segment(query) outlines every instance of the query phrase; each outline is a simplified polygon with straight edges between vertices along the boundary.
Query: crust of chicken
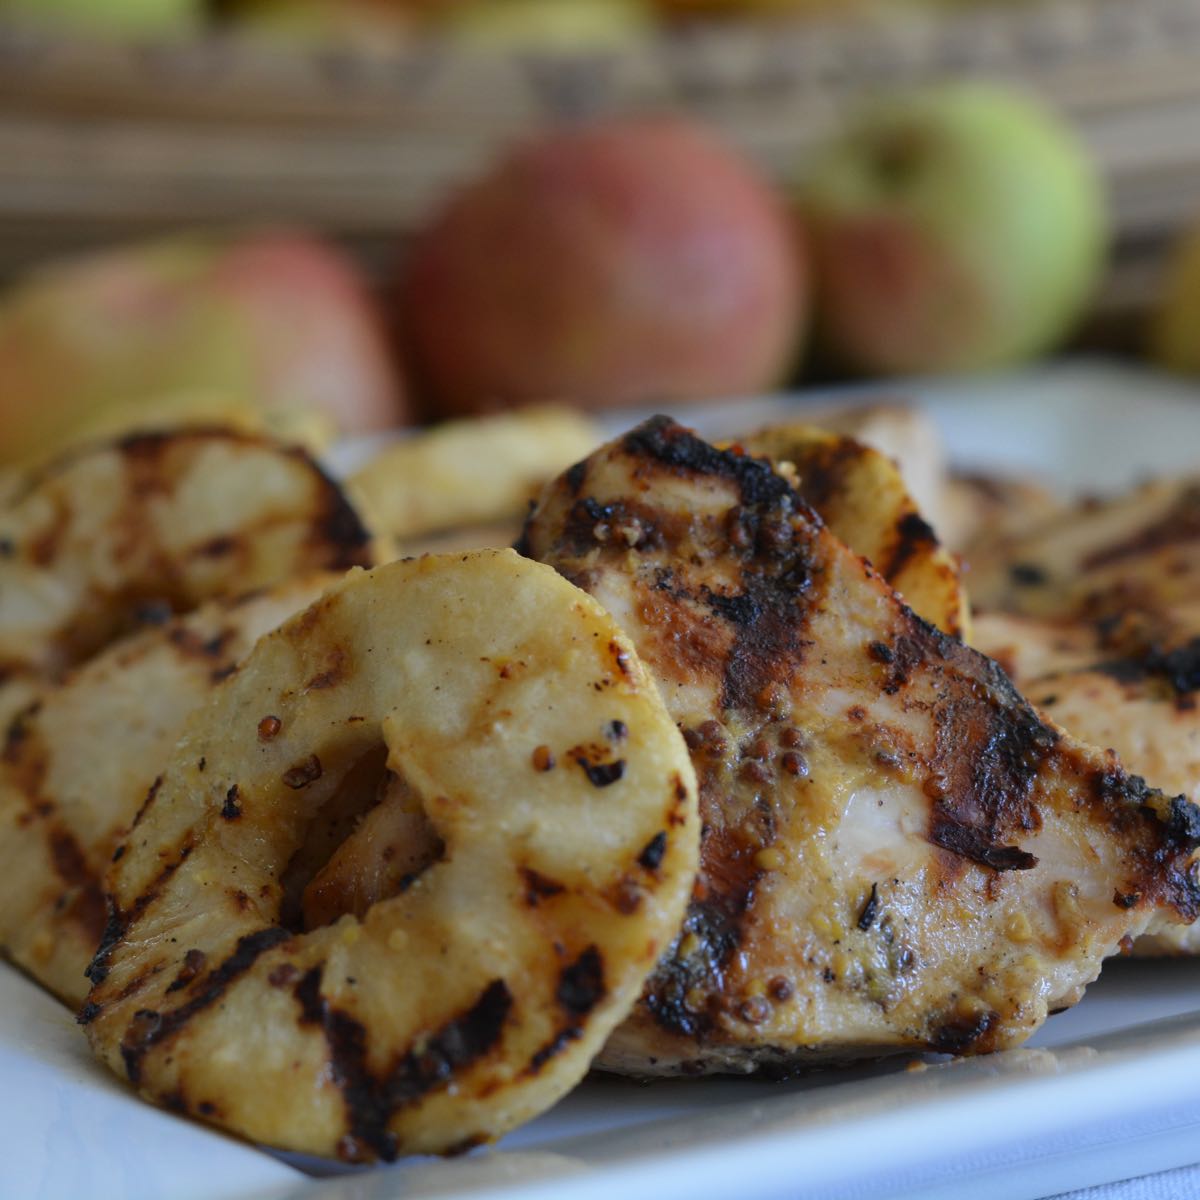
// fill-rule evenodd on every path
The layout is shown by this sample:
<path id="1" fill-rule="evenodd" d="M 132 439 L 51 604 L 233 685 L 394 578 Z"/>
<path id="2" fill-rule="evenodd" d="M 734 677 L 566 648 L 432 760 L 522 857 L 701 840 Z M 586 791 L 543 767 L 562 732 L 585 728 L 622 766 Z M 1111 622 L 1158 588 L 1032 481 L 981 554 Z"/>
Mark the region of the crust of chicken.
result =
<path id="1" fill-rule="evenodd" d="M 549 485 L 527 523 L 521 547 L 597 597 L 630 633 L 690 746 L 701 788 L 701 869 L 682 931 L 654 972 L 634 1013 L 608 1043 L 599 1065 L 634 1074 L 781 1069 L 806 1061 L 918 1048 L 959 1053 L 995 1050 L 1021 1042 L 1053 1011 L 1076 1002 L 1105 959 L 1160 914 L 1190 922 L 1200 909 L 1191 855 L 1200 837 L 1200 811 L 1145 787 L 1108 756 L 1072 741 L 1020 698 L 998 665 L 916 617 L 872 568 L 834 537 L 799 494 L 765 462 L 715 449 L 661 417 L 603 448 Z"/>

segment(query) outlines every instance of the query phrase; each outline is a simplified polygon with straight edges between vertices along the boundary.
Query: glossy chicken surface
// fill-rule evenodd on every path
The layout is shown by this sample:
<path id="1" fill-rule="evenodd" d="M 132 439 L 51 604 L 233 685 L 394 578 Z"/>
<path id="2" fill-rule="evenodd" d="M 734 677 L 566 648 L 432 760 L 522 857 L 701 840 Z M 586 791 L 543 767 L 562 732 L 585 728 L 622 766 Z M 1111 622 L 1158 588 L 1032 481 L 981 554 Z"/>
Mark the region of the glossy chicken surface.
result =
<path id="1" fill-rule="evenodd" d="M 879 575 L 833 536 L 785 479 L 760 460 L 715 449 L 660 417 L 595 453 L 549 485 L 530 518 L 520 547 L 595 595 L 631 635 L 689 745 L 701 788 L 701 866 L 683 930 L 654 972 L 634 1013 L 609 1041 L 598 1065 L 634 1074 L 786 1069 L 808 1058 L 841 1059 L 908 1048 L 977 1053 L 1019 1043 L 1053 1010 L 1076 1002 L 1107 957 L 1157 918 L 1191 922 L 1200 906 L 1190 855 L 1200 839 L 1200 813 L 1184 800 L 1166 798 L 1125 773 L 1112 757 L 1074 742 L 1021 699 L 997 665 L 914 616 Z"/>

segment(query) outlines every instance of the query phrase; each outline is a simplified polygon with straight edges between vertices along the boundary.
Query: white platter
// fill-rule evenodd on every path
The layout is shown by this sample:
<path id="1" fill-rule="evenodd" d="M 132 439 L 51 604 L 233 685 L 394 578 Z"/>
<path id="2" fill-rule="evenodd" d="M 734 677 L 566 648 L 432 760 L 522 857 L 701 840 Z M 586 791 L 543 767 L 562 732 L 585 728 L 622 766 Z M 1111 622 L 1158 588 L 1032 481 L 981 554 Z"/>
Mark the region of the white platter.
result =
<path id="1" fill-rule="evenodd" d="M 1078 1008 L 1052 1019 L 1028 1047 L 982 1060 L 936 1063 L 910 1071 L 900 1062 L 772 1084 L 753 1080 L 683 1081 L 644 1086 L 611 1079 L 590 1080 L 552 1111 L 490 1150 L 449 1162 L 416 1160 L 389 1168 L 314 1179 L 319 1165 L 280 1159 L 144 1105 L 92 1061 L 71 1016 L 8 967 L 0 965 L 0 1199 L 62 1200 L 81 1196 L 223 1200 L 417 1200 L 427 1197 L 581 1200 L 618 1197 L 852 1200 L 895 1196 L 1019 1200 L 1200 1161 L 1200 962 L 1113 963 Z M 1039 471 L 1069 490 L 1113 490 L 1153 473 L 1200 467 L 1200 388 L 1100 363 L 1073 363 L 1015 376 L 963 383 L 915 384 L 907 391 L 927 406 L 943 430 L 955 461 L 967 467 Z M 747 426 L 803 401 L 757 401 L 703 414 L 696 422 L 712 430 Z"/>

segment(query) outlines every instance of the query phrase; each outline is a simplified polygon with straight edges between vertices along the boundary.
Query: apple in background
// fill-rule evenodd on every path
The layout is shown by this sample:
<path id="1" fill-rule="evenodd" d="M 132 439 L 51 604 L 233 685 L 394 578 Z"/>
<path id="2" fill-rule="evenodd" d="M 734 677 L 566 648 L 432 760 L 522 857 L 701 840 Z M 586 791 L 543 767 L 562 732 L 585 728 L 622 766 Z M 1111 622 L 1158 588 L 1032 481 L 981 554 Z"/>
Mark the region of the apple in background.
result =
<path id="1" fill-rule="evenodd" d="M 599 406 L 743 395 L 776 385 L 794 358 L 806 315 L 803 265 L 791 227 L 777 198 L 746 163 L 699 127 L 677 119 L 647 118 L 610 122 L 551 134 L 517 148 L 481 180 L 451 199 L 414 247 L 402 282 L 401 319 L 415 370 L 444 413 L 472 412 L 546 399 L 568 399 Z"/>
<path id="2" fill-rule="evenodd" d="M 323 414 L 341 431 L 356 432 L 396 425 L 404 416 L 402 391 L 376 313 L 353 267 L 332 247 L 304 233 L 278 231 L 233 238 L 179 237 L 103 252 L 42 268 L 0 299 L 0 462 L 17 462 L 49 452 L 70 438 L 141 424 L 155 424 L 243 412 L 292 425 Z"/>
<path id="3" fill-rule="evenodd" d="M 84 33 L 114 36 L 147 36 L 190 32 L 203 24 L 203 0 L 0 0 L 0 16 Z"/>
<path id="4" fill-rule="evenodd" d="M 654 27 L 649 9 L 638 0 L 513 0 L 463 0 L 446 8 L 442 23 L 444 30 L 465 46 L 487 51 L 539 50 L 563 52 L 620 49 L 647 35 Z"/>
<path id="5" fill-rule="evenodd" d="M 818 343 L 840 364 L 875 373 L 938 372 L 986 368 L 1019 361 L 1055 346 L 1071 329 L 1087 306 L 1105 262 L 1107 220 L 1104 192 L 1086 151 L 1073 132 L 1036 101 L 1010 89 L 976 82 L 934 85 L 881 100 L 811 160 L 798 196 L 813 254 Z"/>
<path id="6" fill-rule="evenodd" d="M 392 50 L 405 44 L 417 23 L 416 15 L 400 0 L 222 0 L 215 4 L 215 14 L 221 23 L 247 35 L 303 44 L 331 43 L 363 51 Z"/>
<path id="7" fill-rule="evenodd" d="M 1200 217 L 1194 225 L 1180 237 L 1169 257 L 1165 286 L 1152 317 L 1150 347 L 1152 355 L 1166 368 L 1185 373 L 1200 374 Z"/>
<path id="8" fill-rule="evenodd" d="M 655 0 L 657 7 L 670 17 L 697 18 L 713 17 L 746 19 L 802 16 L 807 15 L 844 15 L 846 11 L 870 6 L 870 0 Z"/>

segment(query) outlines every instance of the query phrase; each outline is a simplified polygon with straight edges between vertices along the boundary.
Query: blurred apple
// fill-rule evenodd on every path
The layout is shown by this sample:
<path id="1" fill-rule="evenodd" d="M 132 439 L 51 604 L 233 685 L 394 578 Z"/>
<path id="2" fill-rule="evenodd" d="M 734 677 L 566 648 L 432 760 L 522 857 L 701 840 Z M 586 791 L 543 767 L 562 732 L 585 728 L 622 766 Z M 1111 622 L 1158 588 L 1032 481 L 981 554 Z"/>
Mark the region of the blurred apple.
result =
<path id="1" fill-rule="evenodd" d="M 365 51 L 390 49 L 404 43 L 417 22 L 414 13 L 400 0 L 220 0 L 215 5 L 216 17 L 244 33 L 291 42 L 308 43 L 333 43 Z"/>
<path id="2" fill-rule="evenodd" d="M 1022 360 L 1054 346 L 1072 329 L 1090 299 L 1105 261 L 1106 217 L 1103 189 L 1078 137 L 1049 111 L 1023 94 L 991 85 L 954 82 L 896 95 L 880 102 L 812 159 L 799 195 L 814 258 L 818 339 L 825 350 L 844 364 L 871 372 L 931 372 L 984 368 Z"/>
<path id="3" fill-rule="evenodd" d="M 402 289 L 402 319 L 416 368 L 444 412 L 476 411 L 544 399 L 570 399 L 597 405 L 742 395 L 777 384 L 796 353 L 806 311 L 803 263 L 780 203 L 750 167 L 702 129 L 677 119 L 640 119 L 613 122 L 549 135 L 518 148 L 484 178 L 452 199 L 413 249 Z"/>
<path id="4" fill-rule="evenodd" d="M 158 35 L 189 31 L 202 23 L 203 0 L 0 0 L 0 17 L 9 15 L 41 24 L 53 25 L 90 33 L 124 36 Z"/>
<path id="5" fill-rule="evenodd" d="M 532 49 L 560 51 L 581 51 L 620 48 L 648 33 L 653 27 L 647 7 L 637 0 L 539 0 L 466 0 L 447 9 L 444 28 L 465 45 L 488 50 L 511 50 Z"/>
<path id="6" fill-rule="evenodd" d="M 849 10 L 870 6 L 871 0 L 655 0 L 657 7 L 669 17 L 702 18 L 716 17 L 749 18 L 813 15 L 844 15 Z"/>
<path id="7" fill-rule="evenodd" d="M 1186 373 L 1200 373 L 1200 217 L 1176 243 L 1169 258 L 1165 287 L 1154 314 L 1151 329 L 1151 350 L 1154 357 L 1167 368 Z"/>
<path id="8" fill-rule="evenodd" d="M 233 239 L 177 238 L 109 251 L 45 267 L 0 299 L 0 463 L 38 456 L 78 433 L 120 424 L 160 423 L 174 415 L 196 419 L 244 412 L 301 425 L 314 414 L 325 414 L 343 432 L 380 428 L 401 420 L 403 398 L 375 312 L 353 268 L 335 249 L 308 235 L 280 231 Z"/>

